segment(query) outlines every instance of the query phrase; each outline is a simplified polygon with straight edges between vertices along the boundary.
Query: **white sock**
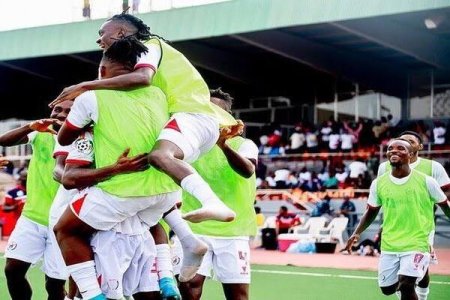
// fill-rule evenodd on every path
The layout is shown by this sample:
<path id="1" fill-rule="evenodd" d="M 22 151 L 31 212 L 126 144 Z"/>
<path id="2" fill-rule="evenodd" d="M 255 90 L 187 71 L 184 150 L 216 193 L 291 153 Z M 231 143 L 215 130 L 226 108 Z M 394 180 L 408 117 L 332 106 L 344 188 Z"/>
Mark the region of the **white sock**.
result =
<path id="1" fill-rule="evenodd" d="M 427 300 L 427 299 L 429 292 L 429 287 L 425 288 L 422 288 L 416 285 L 415 290 L 418 297 L 418 300 Z"/>
<path id="2" fill-rule="evenodd" d="M 199 200 L 202 206 L 209 205 L 213 205 L 217 203 L 218 205 L 223 206 L 222 202 L 220 200 L 217 196 L 212 190 L 203 178 L 197 173 L 192 174 L 187 176 L 182 180 L 180 184 L 183 190 L 184 190 Z"/>
<path id="3" fill-rule="evenodd" d="M 156 245 L 157 254 L 156 259 L 158 274 L 158 275 L 160 279 L 166 277 L 173 277 L 173 270 L 171 260 L 171 255 L 170 248 L 168 244 L 158 244 L 160 245 Z"/>
<path id="4" fill-rule="evenodd" d="M 102 294 L 96 275 L 95 264 L 93 260 L 85 262 L 67 266 L 69 272 L 73 279 L 76 283 L 81 294 L 83 299 L 89 299 Z"/>
<path id="5" fill-rule="evenodd" d="M 164 220 L 174 232 L 180 240 L 180 241 L 186 238 L 187 237 L 191 237 L 194 235 L 191 229 L 188 225 L 186 221 L 182 218 L 180 211 L 178 209 L 174 209 L 168 214 L 164 217 Z"/>
<path id="6" fill-rule="evenodd" d="M 74 300 L 72 299 L 67 296 L 65 296 L 64 300 Z"/>
<path id="7" fill-rule="evenodd" d="M 401 299 L 401 291 L 396 291 L 395 294 L 397 295 L 398 299 Z"/>
<path id="8" fill-rule="evenodd" d="M 72 300 L 82 300 L 82 298 L 74 297 L 74 299 Z"/>

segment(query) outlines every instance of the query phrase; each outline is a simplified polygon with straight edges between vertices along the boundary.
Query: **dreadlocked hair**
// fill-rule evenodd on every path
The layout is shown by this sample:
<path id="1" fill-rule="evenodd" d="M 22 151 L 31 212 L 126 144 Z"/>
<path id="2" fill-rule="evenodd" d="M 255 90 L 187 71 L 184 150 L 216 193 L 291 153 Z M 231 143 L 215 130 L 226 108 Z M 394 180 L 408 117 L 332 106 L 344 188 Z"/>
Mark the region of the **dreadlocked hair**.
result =
<path id="1" fill-rule="evenodd" d="M 120 14 L 115 15 L 113 16 L 109 19 L 107 20 L 116 21 L 120 21 L 125 22 L 130 25 L 131 25 L 137 29 L 137 32 L 132 35 L 135 36 L 137 40 L 142 41 L 147 41 L 153 37 L 156 37 L 165 41 L 165 42 L 169 42 L 168 41 L 158 35 L 151 33 L 150 28 L 150 27 L 145 24 L 142 20 L 138 18 L 133 15 L 127 13 L 127 9 Z"/>
<path id="2" fill-rule="evenodd" d="M 148 48 L 140 41 L 133 35 L 122 38 L 116 41 L 106 50 L 104 54 L 107 58 L 111 60 L 125 65 L 132 68 L 136 63 L 138 57 L 143 53 L 148 53 Z"/>

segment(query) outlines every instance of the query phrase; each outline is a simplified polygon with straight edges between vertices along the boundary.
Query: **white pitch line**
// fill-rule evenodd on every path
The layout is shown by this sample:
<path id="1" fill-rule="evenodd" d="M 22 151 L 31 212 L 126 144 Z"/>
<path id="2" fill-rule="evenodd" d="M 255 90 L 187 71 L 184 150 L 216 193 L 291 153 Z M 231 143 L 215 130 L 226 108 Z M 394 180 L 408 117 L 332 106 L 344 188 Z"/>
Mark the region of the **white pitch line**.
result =
<path id="1" fill-rule="evenodd" d="M 346 278 L 368 280 L 377 280 L 377 277 L 366 276 L 350 275 L 331 274 L 323 273 L 317 273 L 299 272 L 285 271 L 267 270 L 253 269 L 252 272 L 255 273 L 279 274 L 288 275 L 310 276 L 313 277 L 325 277 Z M 432 284 L 449 285 L 450 285 L 450 282 L 435 281 L 431 281 Z"/>

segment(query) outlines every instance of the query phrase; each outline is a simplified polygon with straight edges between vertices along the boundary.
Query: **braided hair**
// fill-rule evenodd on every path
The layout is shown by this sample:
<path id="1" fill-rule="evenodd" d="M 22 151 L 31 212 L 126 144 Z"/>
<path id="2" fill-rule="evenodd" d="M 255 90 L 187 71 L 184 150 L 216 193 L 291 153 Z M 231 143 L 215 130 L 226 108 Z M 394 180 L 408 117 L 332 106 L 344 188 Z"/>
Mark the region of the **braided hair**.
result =
<path id="1" fill-rule="evenodd" d="M 147 41 L 153 37 L 156 37 L 166 42 L 169 42 L 160 36 L 152 33 L 151 34 L 150 27 L 145 24 L 142 20 L 133 15 L 127 13 L 127 10 L 119 14 L 113 16 L 109 19 L 107 20 L 114 21 L 124 22 L 132 26 L 138 31 L 132 35 L 138 40 L 143 42 Z"/>
<path id="2" fill-rule="evenodd" d="M 110 60 L 120 63 L 130 68 L 134 67 L 137 61 L 137 58 L 143 53 L 147 53 L 148 49 L 146 46 L 133 35 L 122 38 L 116 41 L 105 51 L 104 56 Z"/>

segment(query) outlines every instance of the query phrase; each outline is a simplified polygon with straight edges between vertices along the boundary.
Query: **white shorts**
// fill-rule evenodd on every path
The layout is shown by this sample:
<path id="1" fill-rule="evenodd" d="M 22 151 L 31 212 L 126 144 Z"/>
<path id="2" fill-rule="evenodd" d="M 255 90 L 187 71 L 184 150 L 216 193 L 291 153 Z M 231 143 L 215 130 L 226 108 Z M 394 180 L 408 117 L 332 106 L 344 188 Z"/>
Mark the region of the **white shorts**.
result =
<path id="1" fill-rule="evenodd" d="M 52 233 L 48 227 L 34 222 L 24 216 L 21 216 L 18 221 L 9 239 L 5 253 L 5 257 L 19 260 L 33 264 L 33 265 L 43 258 L 42 271 L 51 278 L 64 280 L 68 278 L 68 275 L 61 252 L 55 243 L 57 242 L 53 234 L 53 240 L 50 236 L 50 233 Z"/>
<path id="2" fill-rule="evenodd" d="M 205 255 L 201 266 L 197 274 L 207 277 L 212 277 L 220 282 L 224 284 L 250 284 L 251 280 L 250 271 L 250 253 L 249 240 L 244 238 L 240 239 L 228 239 L 199 236 L 197 236 L 208 245 L 209 250 Z M 172 261 L 174 270 L 174 274 L 179 274 L 183 255 L 181 245 L 177 237 L 172 248 Z"/>
<path id="3" fill-rule="evenodd" d="M 175 205 L 180 196 L 180 191 L 173 192 L 147 197 L 137 197 L 121 198 L 108 193 L 96 187 L 89 187 L 72 200 L 70 206 L 75 215 L 84 222 L 95 229 L 107 231 L 127 219 L 136 215 L 145 223 L 150 227 L 158 223 L 164 213 Z"/>
<path id="4" fill-rule="evenodd" d="M 156 267 L 156 247 L 153 239 L 147 230 L 144 234 L 136 235 L 129 235 L 112 231 L 99 231 L 92 238 L 91 243 L 94 253 L 97 275 L 103 293 L 110 299 L 121 299 L 125 296 L 131 296 L 137 293 L 159 291 L 158 278 Z"/>
<path id="5" fill-rule="evenodd" d="M 195 161 L 203 154 L 211 150 L 216 143 L 219 137 L 219 122 L 213 117 L 205 114 L 187 113 L 174 113 L 159 135 L 158 140 L 167 140 L 175 144 L 183 151 L 184 157 L 184 161 L 191 163 Z"/>
<path id="6" fill-rule="evenodd" d="M 430 253 L 413 252 L 409 252 L 393 254 L 384 253 L 382 252 L 379 260 L 378 275 L 379 286 L 382 287 L 390 286 L 398 282 L 398 275 L 403 275 L 412 277 L 416 277 L 419 282 L 424 276 L 429 265 L 430 259 Z"/>
<path id="7" fill-rule="evenodd" d="M 52 227 L 57 223 L 59 219 L 66 209 L 68 205 L 71 201 L 78 193 L 79 191 L 76 189 L 67 190 L 61 185 L 60 185 L 50 209 L 49 218 L 49 226 Z"/>

